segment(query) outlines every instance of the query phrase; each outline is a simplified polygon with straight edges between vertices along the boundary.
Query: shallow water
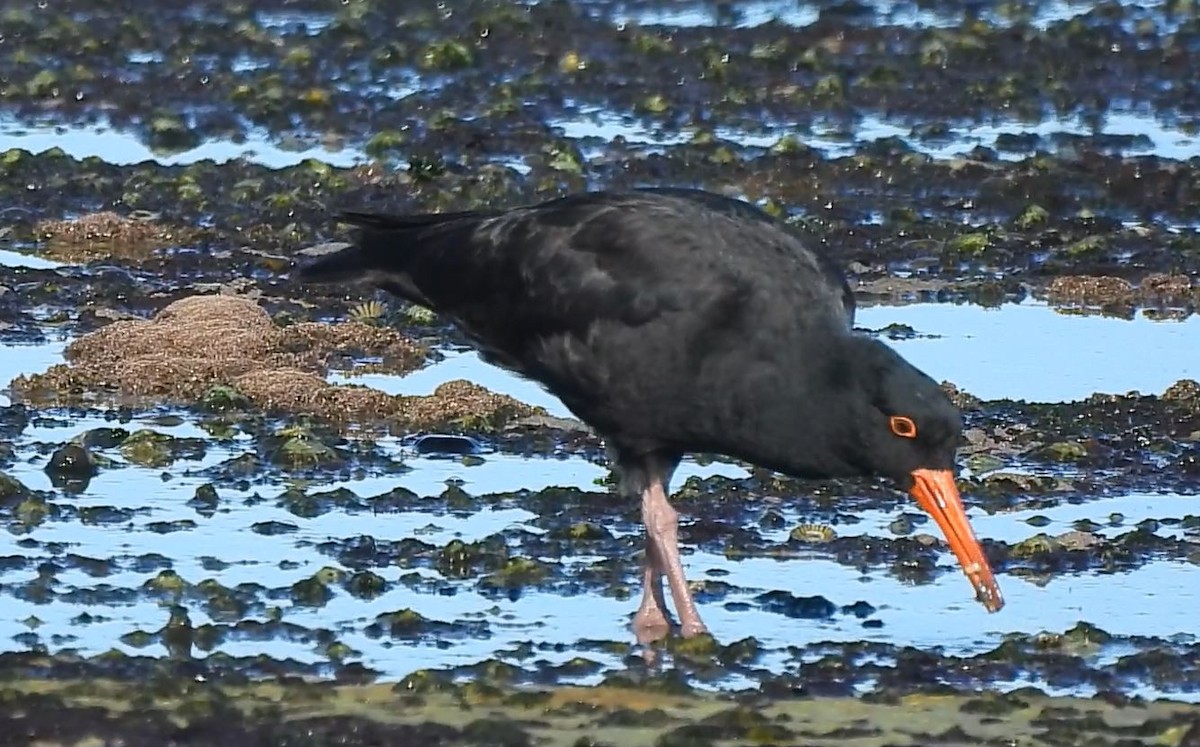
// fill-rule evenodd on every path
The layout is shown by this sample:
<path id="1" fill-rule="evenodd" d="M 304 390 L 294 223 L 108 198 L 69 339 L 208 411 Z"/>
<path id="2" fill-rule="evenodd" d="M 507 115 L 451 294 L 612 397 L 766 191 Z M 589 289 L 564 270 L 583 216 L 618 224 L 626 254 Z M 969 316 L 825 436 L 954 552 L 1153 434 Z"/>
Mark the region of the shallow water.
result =
<path id="1" fill-rule="evenodd" d="M 356 383 L 373 387 L 394 395 L 427 395 L 432 393 L 437 386 L 449 380 L 466 379 L 499 392 L 503 392 L 529 404 L 543 407 L 552 415 L 558 417 L 572 417 L 570 411 L 554 396 L 548 392 L 539 384 L 482 361 L 473 349 L 446 352 L 443 360 L 404 376 L 370 374 L 349 376 L 342 372 L 332 372 L 328 378 L 333 383 Z"/>
<path id="2" fill-rule="evenodd" d="M 993 308 L 939 303 L 921 303 L 898 306 L 869 306 L 857 310 L 856 325 L 874 330 L 894 324 L 911 326 L 917 335 L 911 339 L 885 341 L 937 380 L 948 380 L 982 399 L 1009 399 L 1042 402 L 1060 402 L 1082 399 L 1096 392 L 1121 394 L 1134 390 L 1144 393 L 1159 393 L 1181 378 L 1200 378 L 1200 317 L 1193 315 L 1181 320 L 1154 320 L 1140 313 L 1133 320 L 1065 313 L 1033 301 Z M 473 351 L 449 352 L 443 361 L 404 377 L 373 375 L 348 377 L 334 372 L 330 380 L 363 383 L 394 394 L 429 394 L 441 382 L 462 377 L 539 406 L 562 418 L 571 413 L 539 385 L 482 362 Z"/>
<path id="3" fill-rule="evenodd" d="M 37 154 L 57 147 L 68 155 L 77 158 L 100 157 L 109 163 L 127 165 L 151 161 L 166 165 L 185 165 L 207 160 L 222 163 L 239 158 L 273 168 L 282 168 L 298 164 L 307 159 L 316 159 L 333 166 L 348 167 L 365 160 L 365 154 L 354 148 L 334 149 L 316 144 L 299 141 L 292 147 L 283 147 L 278 139 L 262 131 L 251 131 L 243 142 L 237 143 L 228 140 L 210 139 L 194 148 L 178 152 L 157 152 L 149 147 L 134 133 L 103 126 L 84 125 L 60 126 L 16 123 L 10 118 L 0 116 L 0 153 L 16 147 Z"/>
<path id="4" fill-rule="evenodd" d="M 1096 123 L 1086 122 L 1077 116 L 1029 121 L 997 117 L 984 122 L 952 121 L 945 136 L 926 141 L 913 136 L 913 127 L 922 122 L 885 118 L 871 113 L 851 120 L 821 119 L 808 128 L 785 122 L 766 122 L 758 133 L 718 126 L 715 136 L 750 148 L 769 148 L 787 136 L 832 158 L 853 154 L 860 144 L 883 138 L 897 138 L 916 151 L 942 160 L 964 156 L 977 146 L 996 148 L 997 138 L 1007 135 L 1036 135 L 1041 139 L 1030 149 L 999 148 L 996 155 L 1003 160 L 1021 160 L 1041 151 L 1060 153 L 1071 146 L 1055 144 L 1054 136 L 1134 136 L 1140 138 L 1119 151 L 1129 156 L 1148 155 L 1179 160 L 1200 156 L 1200 134 L 1167 117 L 1120 110 L 1109 112 Z M 0 153 L 15 147 L 37 154 L 55 147 L 76 158 L 100 157 L 113 164 L 136 164 L 150 160 L 165 165 L 184 165 L 210 160 L 221 164 L 238 158 L 272 168 L 288 168 L 311 158 L 338 167 L 349 167 L 370 160 L 362 148 L 351 143 L 335 148 L 310 139 L 292 139 L 288 145 L 266 131 L 252 129 L 241 143 L 211 138 L 193 149 L 177 152 L 158 152 L 145 145 L 136 133 L 99 125 L 60 126 L 20 123 L 0 115 Z M 565 138 L 585 140 L 584 154 L 591 158 L 603 151 L 595 145 L 618 138 L 656 150 L 689 143 L 695 133 L 661 129 L 633 116 L 586 107 L 579 114 L 549 121 Z M 518 159 L 506 157 L 498 159 L 521 171 L 529 169 Z M 395 99 L 416 90 L 408 87 L 387 94 Z"/>
<path id="5" fill-rule="evenodd" d="M 743 28 L 759 26 L 771 22 L 796 27 L 807 26 L 817 21 L 821 13 L 814 5 L 787 0 L 751 0 L 732 4 L 705 2 L 651 3 L 647 4 L 630 3 L 609 15 L 618 22 L 681 27 L 733 26 Z M 913 27 L 954 27 L 963 24 L 964 16 L 961 11 L 929 9 L 918 2 L 902 0 L 868 0 L 855 5 L 867 10 L 859 17 L 877 25 L 899 25 Z M 1034 26 L 1041 27 L 1075 18 L 1092 10 L 1096 4 L 1069 0 L 1054 0 L 1037 4 L 1028 12 L 1018 12 L 1017 16 Z M 1013 14 L 1002 9 L 981 4 L 977 6 L 980 19 L 999 25 L 1009 25 L 1014 21 Z M 1151 0 L 1137 3 L 1123 2 L 1127 6 L 1141 6 L 1134 18 L 1150 18 L 1158 20 L 1169 27 L 1160 10 L 1162 3 Z M 1008 7 L 1017 10 L 1022 6 L 1015 3 Z"/>
<path id="6" fill-rule="evenodd" d="M 1114 633 L 1166 637 L 1191 630 L 1200 587 L 1200 567 L 1182 562 L 1155 562 L 1122 574 L 1067 573 L 1036 581 L 1006 574 L 1000 579 L 1009 607 L 993 616 L 973 602 L 963 576 L 950 571 L 921 586 L 905 584 L 881 569 L 863 571 L 820 557 L 726 557 L 699 550 L 685 556 L 691 578 L 717 578 L 735 589 L 723 600 L 702 605 L 706 620 L 719 640 L 735 640 L 751 632 L 772 649 L 819 641 L 873 640 L 971 655 L 996 647 L 1006 633 L 1067 629 L 1083 619 Z M 416 537 L 439 546 L 456 537 L 471 542 L 505 530 L 539 533 L 533 513 L 513 504 L 461 511 L 387 513 L 331 511 L 313 518 L 298 517 L 277 500 L 284 486 L 258 485 L 242 490 L 219 488 L 220 509 L 209 518 L 199 515 L 186 503 L 206 478 L 193 475 L 253 447 L 246 439 L 211 448 L 200 462 L 177 462 L 165 472 L 131 465 L 103 470 L 71 504 L 137 509 L 131 518 L 116 525 L 50 521 L 31 532 L 39 548 L 7 552 L 42 557 L 49 542 L 90 558 L 117 558 L 115 572 L 96 579 L 77 569 L 58 573 L 59 589 L 138 588 L 158 572 L 133 570 L 129 561 L 147 553 L 161 553 L 189 583 L 212 577 L 227 587 L 247 582 L 283 589 L 336 562 L 315 547 L 328 539 L 369 535 L 383 539 Z M 1035 302 L 992 309 L 942 304 L 864 307 L 858 323 L 871 328 L 899 322 L 940 337 L 891 342 L 913 361 L 983 397 L 1061 400 L 1085 396 L 1096 389 L 1157 391 L 1180 377 L 1200 374 L 1195 322 L 1161 322 L 1063 315 Z M 449 582 L 449 596 L 402 585 L 369 602 L 338 591 L 328 604 L 313 609 L 288 605 L 286 619 L 311 627 L 346 628 L 342 640 L 362 653 L 362 662 L 397 678 L 416 668 L 472 663 L 527 639 L 564 645 L 563 661 L 579 639 L 624 640 L 636 600 L 532 591 L 511 600 L 482 595 L 468 582 Z M 607 470 L 580 458 L 548 459 L 485 453 L 480 463 L 415 455 L 394 439 L 381 444 L 410 468 L 405 474 L 361 477 L 320 485 L 320 491 L 342 487 L 366 498 L 402 486 L 422 496 L 438 496 L 452 483 L 473 495 L 560 486 L 596 491 Z M 136 651 L 116 638 L 135 629 L 156 630 L 165 622 L 165 610 L 150 600 L 102 608 L 106 622 L 77 626 L 70 620 L 97 607 L 63 602 L 33 605 L 10 592 L 37 574 L 31 569 L 3 573 L 0 644 L 28 630 L 26 619 L 38 618 L 37 634 L 93 654 L 113 647 Z M 1102 525 L 1098 533 L 1115 537 L 1145 519 L 1177 518 L 1200 511 L 1196 497 L 1132 494 L 993 515 L 970 511 L 978 535 L 1012 543 L 1041 532 L 1060 534 L 1084 518 Z M 394 393 L 421 394 L 450 379 L 466 378 L 567 415 L 561 404 L 537 385 L 482 363 L 472 351 L 451 351 L 443 361 L 405 378 L 373 376 L 355 378 Z M 432 620 L 488 620 L 491 637 L 381 644 L 361 631 L 376 614 L 411 607 Z M 850 614 L 819 620 L 789 619 L 756 607 L 753 596 L 777 588 L 802 596 L 823 595 L 838 606 L 866 600 L 883 627 L 867 630 Z M 27 428 L 18 443 L 18 461 L 8 472 L 36 490 L 53 490 L 33 443 L 60 443 L 87 429 L 109 424 L 101 418 L 44 420 Z M 63 342 L 0 348 L 0 378 L 41 369 L 60 358 Z M 261 652 L 315 663 L 323 659 L 308 643 L 278 640 L 227 642 L 220 649 L 231 654 Z M 901 503 L 894 510 L 864 512 L 858 523 L 838 525 L 838 535 L 892 536 L 889 524 L 914 506 Z M 687 463 L 677 473 L 676 486 L 691 476 L 745 476 L 735 465 Z M 181 437 L 204 437 L 191 421 L 165 428 L 144 417 L 125 428 L 149 427 Z M 250 528 L 262 522 L 281 522 L 291 530 L 265 536 Z M 161 533 L 151 527 L 179 520 L 196 521 L 195 528 Z M 407 570 L 375 567 L 374 571 L 394 582 Z M 805 519 L 793 509 L 784 509 L 788 528 Z M 209 621 L 201 607 L 190 610 L 193 625 Z M 587 555 L 548 561 L 586 564 Z M 616 658 L 592 655 L 607 666 L 620 666 Z M 929 522 L 916 524 L 916 532 L 937 532 Z M 1160 536 L 1185 536 L 1165 524 Z M 784 529 L 763 536 L 778 542 L 788 531 Z M 215 556 L 224 564 L 213 571 L 207 560 Z M 142 653 L 163 653 L 156 643 Z"/>
<path id="7" fill-rule="evenodd" d="M 968 508 L 967 512 L 973 527 L 981 536 L 1014 544 L 1040 532 L 1054 536 L 1075 530 L 1077 522 L 1089 522 L 1100 527 L 1090 529 L 1094 534 L 1111 538 L 1135 530 L 1142 521 L 1176 520 L 1200 510 L 1200 500 L 1191 495 L 1130 493 L 1125 495 L 1098 497 L 1075 496 L 1048 507 L 1022 509 L 990 514 L 976 508 Z M 838 537 L 896 536 L 897 532 L 893 527 L 899 514 L 895 511 L 868 510 L 856 512 L 854 523 L 840 523 L 834 528 Z M 912 533 L 936 534 L 938 530 L 933 521 L 914 505 L 902 507 Z M 807 518 L 802 510 L 781 510 L 788 523 L 783 529 L 763 532 L 764 537 L 774 541 L 784 541 L 793 526 L 804 522 Z M 1153 533 L 1162 537 L 1186 538 L 1188 534 L 1172 522 L 1158 525 Z"/>
<path id="8" fill-rule="evenodd" d="M 0 249 L 0 266 L 15 267 L 21 267 L 33 269 L 53 269 L 64 266 L 63 263 L 41 257 L 35 254 L 23 253 L 15 251 Z"/>
<path id="9" fill-rule="evenodd" d="M 970 305 L 915 304 L 896 307 L 879 306 L 860 309 L 855 323 L 874 329 L 893 323 L 910 325 L 918 332 L 918 338 L 891 342 L 906 358 L 938 380 L 947 380 L 984 399 L 1015 399 L 1043 402 L 1074 401 L 1098 392 L 1120 394 L 1135 390 L 1145 394 L 1158 393 L 1181 378 L 1200 378 L 1200 320 L 1193 315 L 1183 320 L 1155 321 L 1141 314 L 1131 320 L 1063 313 L 1033 301 L 993 309 Z"/>
<path id="10" fill-rule="evenodd" d="M 329 13 L 305 12 L 263 11 L 256 14 L 257 22 L 264 27 L 287 31 L 298 28 L 304 33 L 310 35 L 318 33 L 332 23 L 335 15 Z"/>
<path id="11" fill-rule="evenodd" d="M 204 462 L 179 464 L 170 471 L 180 476 L 164 481 L 161 471 L 133 466 L 104 471 L 72 502 L 79 506 L 108 505 L 147 509 L 118 532 L 112 527 L 50 522 L 32 534 L 42 543 L 61 542 L 90 557 L 129 556 L 157 552 L 173 559 L 174 569 L 191 582 L 210 575 L 199 563 L 219 545 L 221 559 L 232 565 L 215 576 L 227 586 L 252 581 L 278 587 L 299 580 L 331 561 L 305 545 L 328 538 L 369 534 L 383 538 L 417 537 L 440 544 L 456 536 L 470 542 L 529 520 L 535 515 L 519 508 L 484 509 L 470 514 L 388 514 L 332 512 L 312 519 L 298 517 L 272 502 L 273 490 L 259 485 L 244 493 L 220 488 L 223 510 L 203 519 L 184 503 L 205 480 L 180 475 L 184 467 L 196 470 L 233 455 L 235 451 L 213 448 Z M 1133 602 L 1153 588 L 1164 594 L 1196 594 L 1197 566 L 1160 562 L 1127 574 L 1122 584 L 1091 574 L 1058 578 L 1046 587 L 1029 586 L 1013 578 L 1005 581 L 1010 608 L 1024 610 L 1018 621 L 987 615 L 964 594 L 964 581 L 951 573 L 930 584 L 914 588 L 830 562 L 748 558 L 735 561 L 699 552 L 688 557 L 689 572 L 697 578 L 712 570 L 728 573 L 721 580 L 753 590 L 789 589 L 798 594 L 822 594 L 841 605 L 865 597 L 886 613 L 880 640 L 903 640 L 918 645 L 943 644 L 965 652 L 1015 625 L 1026 632 L 1070 626 L 1076 619 L 1101 620 L 1110 632 L 1166 636 L 1186 629 L 1190 605 L 1176 604 L 1177 616 L 1158 607 L 1153 615 Z M 491 454 L 477 467 L 448 460 L 408 456 L 406 474 L 322 485 L 322 490 L 344 486 L 365 497 L 402 486 L 422 495 L 437 495 L 452 478 L 473 494 L 560 485 L 596 489 L 592 482 L 605 471 L 580 459 L 528 459 Z M 1126 527 L 1141 519 L 1182 515 L 1197 508 L 1196 498 L 1133 495 L 1091 503 L 993 516 L 974 515 L 973 520 L 980 536 L 1010 540 L 1041 531 L 1056 533 L 1080 517 L 1106 523 L 1109 513 L 1124 513 Z M 550 624 L 546 627 L 584 637 L 618 638 L 629 603 L 584 596 L 578 599 L 580 617 L 591 618 L 590 629 Z M 512 610 L 523 620 L 573 616 L 572 603 L 556 596 L 529 594 L 514 605 L 534 609 Z M 103 421 L 84 422 L 32 428 L 21 441 L 63 440 Z M 45 457 L 16 465 L 10 473 L 34 489 L 49 490 L 52 486 L 40 467 Z M 774 619 L 766 613 L 724 613 L 714 609 L 710 623 L 727 638 L 748 622 L 746 615 L 763 615 L 764 624 Z M 453 620 L 464 601 L 458 594 L 449 602 L 426 599 L 420 608 L 427 616 Z M 839 529 L 839 534 L 874 533 L 903 508 Z M 350 597 L 312 614 L 363 616 L 370 610 Z M 149 523 L 191 518 L 199 524 L 194 530 L 160 534 L 143 529 Z M 824 635 L 864 635 L 855 623 L 820 621 L 810 624 Z M 295 525 L 295 532 L 265 537 L 247 530 L 250 525 L 271 520 Z M 1070 590 L 1072 605 L 1048 604 L 1040 599 L 1059 590 Z M 1036 513 L 1052 519 L 1050 527 L 1021 529 L 1027 517 Z M 688 466 L 680 475 L 726 473 L 727 468 Z M 135 583 L 139 575 L 118 573 L 103 579 L 108 584 Z M 794 640 L 794 634 L 766 624 L 763 634 L 780 636 L 778 643 Z M 408 606 L 395 598 L 371 601 L 386 610 Z M 185 437 L 199 432 L 186 426 L 155 429 Z M 256 492 L 268 500 L 245 506 L 240 499 Z M 299 563 L 297 568 L 280 569 L 280 557 Z M 495 600 L 476 600 L 475 612 Z M 810 626 L 809 620 L 787 625 Z M 945 615 L 926 615 L 931 608 Z"/>
<path id="12" fill-rule="evenodd" d="M 975 146 L 996 147 L 998 137 L 1005 135 L 1037 135 L 1043 139 L 1036 148 L 1024 150 L 1000 150 L 999 157 L 1008 160 L 1019 160 L 1039 150 L 1062 153 L 1064 148 L 1056 146 L 1047 139 L 1055 135 L 1095 136 L 1100 135 L 1145 137 L 1145 143 L 1135 143 L 1120 152 L 1130 155 L 1155 155 L 1159 157 L 1184 160 L 1200 155 L 1200 136 L 1167 119 L 1137 112 L 1114 111 L 1108 113 L 1093 125 L 1077 117 L 1070 117 L 1027 121 L 999 118 L 983 123 L 960 123 L 950 128 L 946 137 L 935 142 L 923 142 L 911 136 L 912 125 L 907 126 L 875 117 L 864 117 L 858 126 L 857 135 L 863 139 L 894 137 L 900 138 L 917 151 L 942 159 L 965 155 Z"/>
<path id="13" fill-rule="evenodd" d="M 800 28 L 816 22 L 821 14 L 820 4 L 799 2 L 795 0 L 742 0 L 735 4 L 710 0 L 636 0 L 620 3 L 606 3 L 582 0 L 578 3 L 597 15 L 605 15 L 616 24 L 676 27 L 725 27 L 748 28 L 774 23 Z M 896 25 L 910 27 L 948 28 L 962 25 L 966 17 L 963 10 L 952 7 L 932 8 L 928 4 L 912 0 L 867 0 L 855 4 L 861 11 L 849 16 L 839 15 L 866 25 Z M 1076 0 L 1048 0 L 1034 3 L 1014 3 L 1001 7 L 989 7 L 985 4 L 971 4 L 980 20 L 1000 26 L 1009 26 L 1020 20 L 1039 28 L 1082 16 L 1095 9 L 1095 4 Z M 337 17 L 332 12 L 293 10 L 289 11 L 261 11 L 256 14 L 258 24 L 278 34 L 314 35 L 329 27 Z M 1129 25 L 1138 20 L 1151 19 L 1163 30 L 1172 30 L 1179 21 L 1165 13 L 1162 0 L 1121 1 L 1130 12 Z M 447 14 L 453 14 L 454 8 L 438 6 Z"/>
<path id="14" fill-rule="evenodd" d="M 1005 633 L 1068 629 L 1081 619 L 1101 624 L 1109 633 L 1168 637 L 1189 630 L 1200 595 L 1200 566 L 1161 561 L 1118 575 L 1094 573 L 1059 574 L 1043 585 L 1006 575 L 1001 580 L 1009 607 L 991 616 L 971 600 L 963 577 L 950 572 L 930 583 L 912 587 L 878 571 L 863 572 L 822 558 L 730 558 L 696 551 L 685 558 L 693 579 L 714 576 L 739 589 L 722 601 L 701 605 L 716 638 L 733 641 L 750 631 L 770 648 L 822 641 L 870 640 L 944 649 L 947 653 L 970 655 L 995 647 Z M 80 507 L 105 505 L 138 509 L 133 518 L 118 525 L 48 522 L 30 534 L 43 548 L 51 542 L 86 557 L 117 559 L 115 572 L 97 579 L 75 569 L 56 574 L 60 591 L 106 587 L 136 589 L 158 572 L 130 570 L 128 560 L 147 553 L 162 554 L 180 576 L 193 584 L 210 577 L 229 587 L 246 582 L 284 588 L 336 562 L 313 547 L 324 540 L 368 534 L 383 539 L 414 537 L 439 545 L 456 537 L 470 542 L 506 529 L 521 528 L 536 515 L 519 507 L 482 509 L 467 513 L 350 513 L 335 511 L 308 520 L 274 504 L 279 489 L 261 485 L 244 492 L 222 488 L 220 510 L 204 518 L 184 504 L 205 480 L 182 475 L 184 467 L 199 468 L 235 454 L 236 449 L 213 449 L 203 463 L 177 463 L 167 481 L 160 470 L 131 466 L 102 472 L 72 503 Z M 528 591 L 515 600 L 481 596 L 466 583 L 450 581 L 450 596 L 400 586 L 369 602 L 338 592 L 327 605 L 312 609 L 289 607 L 285 619 L 312 627 L 350 628 L 342 640 L 363 652 L 363 662 L 396 677 L 420 667 L 474 662 L 527 639 L 569 647 L 580 639 L 623 640 L 634 602 L 585 593 L 575 596 Z M 481 466 L 409 456 L 405 475 L 322 485 L 322 489 L 345 487 L 364 497 L 402 486 L 424 495 L 440 494 L 448 479 L 461 479 L 470 494 L 569 484 L 585 489 L 604 471 L 579 459 L 533 459 L 488 455 Z M 138 627 L 154 631 L 166 621 L 163 608 L 149 600 L 109 607 L 66 603 L 34 604 L 11 596 L 11 590 L 36 576 L 33 570 L 4 572 L 0 642 L 27 630 L 26 619 L 37 617 L 40 637 L 69 636 L 69 645 L 90 654 L 109 649 L 117 637 Z M 1023 524 L 1030 512 L 972 517 L 980 537 L 1006 539 L 1065 530 L 1077 517 L 1102 521 L 1111 512 L 1125 513 L 1127 526 L 1141 518 L 1177 516 L 1197 508 L 1196 498 L 1133 495 L 1076 506 L 1066 505 L 1037 512 L 1051 518 L 1052 526 L 1035 529 Z M 441 649 L 428 639 L 414 645 L 384 646 L 353 629 L 378 614 L 407 607 L 438 620 L 484 619 L 492 622 L 490 638 L 457 640 Z M 870 631 L 851 615 L 821 620 L 790 620 L 760 609 L 729 607 L 771 589 L 824 596 L 839 606 L 867 600 L 884 626 Z M 278 641 L 222 645 L 227 653 L 259 651 L 313 662 L 321 659 L 306 643 Z M 10 473 L 39 491 L 52 488 L 38 460 L 25 455 Z M 99 421 L 40 426 L 21 441 L 64 440 Z M 877 532 L 903 508 L 869 516 L 839 533 Z M 196 528 L 162 534 L 148 528 L 153 522 L 195 520 Z M 270 520 L 290 524 L 295 531 L 271 535 L 256 534 L 250 526 Z M 69 622 L 81 612 L 103 613 L 107 622 L 79 627 Z M 392 581 L 407 571 L 379 566 L 374 571 Z M 201 607 L 190 610 L 194 625 L 209 621 Z M 681 475 L 724 471 L 687 465 Z M 225 564 L 219 571 L 207 568 L 205 559 L 217 557 Z M 182 436 L 196 432 L 186 425 L 166 431 Z M 246 503 L 254 494 L 266 500 Z M 44 549 L 28 555 L 45 557 Z"/>
<path id="15" fill-rule="evenodd" d="M 1131 111 L 1113 111 L 1092 125 L 1077 116 L 1026 121 L 1013 118 L 996 118 L 983 122 L 950 122 L 945 136 L 926 141 L 913 136 L 913 127 L 924 122 L 888 119 L 875 115 L 865 115 L 853 120 L 819 120 L 809 129 L 782 122 L 767 122 L 763 132 L 747 132 L 729 128 L 716 128 L 715 136 L 747 147 L 769 148 L 787 136 L 832 158 L 851 155 L 861 143 L 886 138 L 897 138 L 916 151 L 938 159 L 950 159 L 966 155 L 977 146 L 996 148 L 998 138 L 1010 135 L 1037 135 L 1040 139 L 1034 147 L 1025 149 L 999 148 L 996 156 L 1004 160 L 1020 160 L 1041 151 L 1060 153 L 1067 148 L 1053 143 L 1053 136 L 1133 136 L 1140 139 L 1120 151 L 1130 156 L 1149 155 L 1180 160 L 1200 156 L 1200 135 L 1169 119 Z M 608 142 L 620 136 L 628 142 L 664 148 L 689 142 L 694 133 L 663 130 L 647 124 L 639 118 L 596 110 L 585 110 L 575 117 L 552 122 L 565 137 Z"/>
<path id="16" fill-rule="evenodd" d="M 12 404 L 7 393 L 9 383 L 17 376 L 24 373 L 45 371 L 50 365 L 63 362 L 62 352 L 68 341 L 56 341 L 40 345 L 12 345 L 0 344 L 0 406 Z"/>

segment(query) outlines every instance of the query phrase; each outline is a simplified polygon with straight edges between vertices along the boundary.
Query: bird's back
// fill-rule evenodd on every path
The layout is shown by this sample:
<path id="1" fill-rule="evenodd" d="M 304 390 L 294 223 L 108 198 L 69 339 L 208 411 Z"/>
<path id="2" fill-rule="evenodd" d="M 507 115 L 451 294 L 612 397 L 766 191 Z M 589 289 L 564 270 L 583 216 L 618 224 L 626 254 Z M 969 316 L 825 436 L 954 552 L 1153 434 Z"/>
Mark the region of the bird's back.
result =
<path id="1" fill-rule="evenodd" d="M 456 321 L 490 359 L 542 382 L 580 416 L 600 429 L 631 428 L 642 418 L 645 432 L 660 434 L 693 407 L 688 402 L 745 378 L 744 366 L 788 367 L 804 364 L 806 342 L 822 333 L 846 334 L 852 322 L 853 300 L 843 277 L 823 254 L 808 247 L 786 226 L 745 202 L 693 190 L 666 189 L 581 194 L 514 210 L 399 217 L 350 215 L 365 231 L 354 249 L 315 263 L 302 272 L 307 279 L 358 276 L 431 308 Z M 656 423 L 645 420 L 653 409 Z"/>

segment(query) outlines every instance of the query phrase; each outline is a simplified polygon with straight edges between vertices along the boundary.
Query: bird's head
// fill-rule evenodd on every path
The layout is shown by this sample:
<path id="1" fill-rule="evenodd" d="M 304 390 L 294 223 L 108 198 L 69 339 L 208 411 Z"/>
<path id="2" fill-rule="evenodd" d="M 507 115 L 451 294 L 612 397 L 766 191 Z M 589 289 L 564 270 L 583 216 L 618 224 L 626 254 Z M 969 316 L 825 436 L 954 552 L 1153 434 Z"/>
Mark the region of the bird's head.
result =
<path id="1" fill-rule="evenodd" d="M 851 412 L 846 413 L 845 459 L 865 474 L 877 474 L 894 479 L 935 520 L 976 591 L 977 598 L 991 613 L 999 610 L 1004 603 L 989 563 L 968 521 L 955 480 L 955 456 L 962 432 L 961 414 L 938 383 L 905 360 L 886 344 L 874 339 L 857 335 L 849 339 L 848 356 L 830 372 L 839 381 L 834 385 L 846 394 Z"/>

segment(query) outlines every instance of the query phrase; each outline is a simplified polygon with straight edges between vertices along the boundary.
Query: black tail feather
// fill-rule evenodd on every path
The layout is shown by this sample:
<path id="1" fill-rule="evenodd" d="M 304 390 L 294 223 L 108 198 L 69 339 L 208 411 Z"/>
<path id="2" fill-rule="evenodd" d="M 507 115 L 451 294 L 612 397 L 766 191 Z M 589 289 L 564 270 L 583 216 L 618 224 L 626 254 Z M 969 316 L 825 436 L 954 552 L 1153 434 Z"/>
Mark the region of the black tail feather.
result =
<path id="1" fill-rule="evenodd" d="M 463 219 L 476 219 L 493 215 L 494 213 L 479 211 L 469 211 L 399 215 L 363 212 L 350 210 L 341 212 L 335 215 L 335 220 L 365 229 L 382 231 L 393 230 L 401 230 L 433 226 Z"/>
<path id="2" fill-rule="evenodd" d="M 401 229 L 425 224 L 420 219 L 426 216 L 411 216 L 352 211 L 342 211 L 334 216 L 335 221 L 352 225 L 361 228 L 377 230 Z"/>
<path id="3" fill-rule="evenodd" d="M 364 253 L 360 245 L 352 245 L 322 256 L 300 267 L 296 275 L 301 282 L 314 283 L 332 283 L 359 280 L 370 270 L 366 265 Z"/>
<path id="4" fill-rule="evenodd" d="M 298 269 L 297 276 L 300 281 L 310 283 L 330 283 L 359 281 L 377 268 L 372 266 L 368 249 L 369 240 L 363 236 L 352 245 L 319 257 Z M 347 210 L 334 215 L 334 221 L 345 223 L 373 232 L 400 232 L 435 224 L 445 217 L 438 214 L 405 216 Z"/>
<path id="5" fill-rule="evenodd" d="M 359 282 L 381 273 L 394 274 L 399 268 L 399 261 L 405 249 L 422 231 L 461 218 L 473 215 L 469 212 L 401 215 L 348 210 L 333 215 L 335 221 L 349 224 L 364 230 L 364 234 L 353 240 L 352 245 L 315 258 L 298 269 L 295 276 L 303 283 L 319 283 Z M 401 295 L 412 297 L 417 295 L 415 289 L 409 289 Z"/>
<path id="6" fill-rule="evenodd" d="M 367 282 L 413 302 L 432 307 L 431 302 L 408 273 L 413 262 L 420 266 L 430 265 L 422 257 L 441 255 L 446 250 L 458 249 L 469 243 L 471 233 L 480 220 L 499 215 L 499 211 L 472 211 L 402 215 L 349 210 L 334 214 L 333 220 L 362 229 L 362 233 L 352 240 L 352 245 L 318 257 L 298 269 L 294 276 L 302 282 L 315 284 Z M 437 285 L 442 282 L 425 277 L 425 282 Z M 437 274 L 436 267 L 425 272 Z"/>

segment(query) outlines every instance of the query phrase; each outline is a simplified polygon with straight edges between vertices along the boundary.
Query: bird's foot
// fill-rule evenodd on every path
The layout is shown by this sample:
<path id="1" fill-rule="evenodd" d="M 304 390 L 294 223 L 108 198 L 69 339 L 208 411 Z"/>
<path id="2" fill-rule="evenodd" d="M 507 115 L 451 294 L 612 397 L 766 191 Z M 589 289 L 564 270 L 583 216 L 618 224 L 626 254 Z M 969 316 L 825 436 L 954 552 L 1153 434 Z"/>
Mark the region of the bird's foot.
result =
<path id="1" fill-rule="evenodd" d="M 700 619 L 696 618 L 697 619 L 685 620 L 680 623 L 680 636 L 684 638 L 689 638 L 708 633 L 707 627 Z"/>
<path id="2" fill-rule="evenodd" d="M 665 638 L 670 634 L 671 624 L 666 614 L 661 608 L 652 605 L 648 606 L 644 605 L 638 610 L 633 619 L 632 627 L 639 644 L 646 645 L 656 642 Z"/>

